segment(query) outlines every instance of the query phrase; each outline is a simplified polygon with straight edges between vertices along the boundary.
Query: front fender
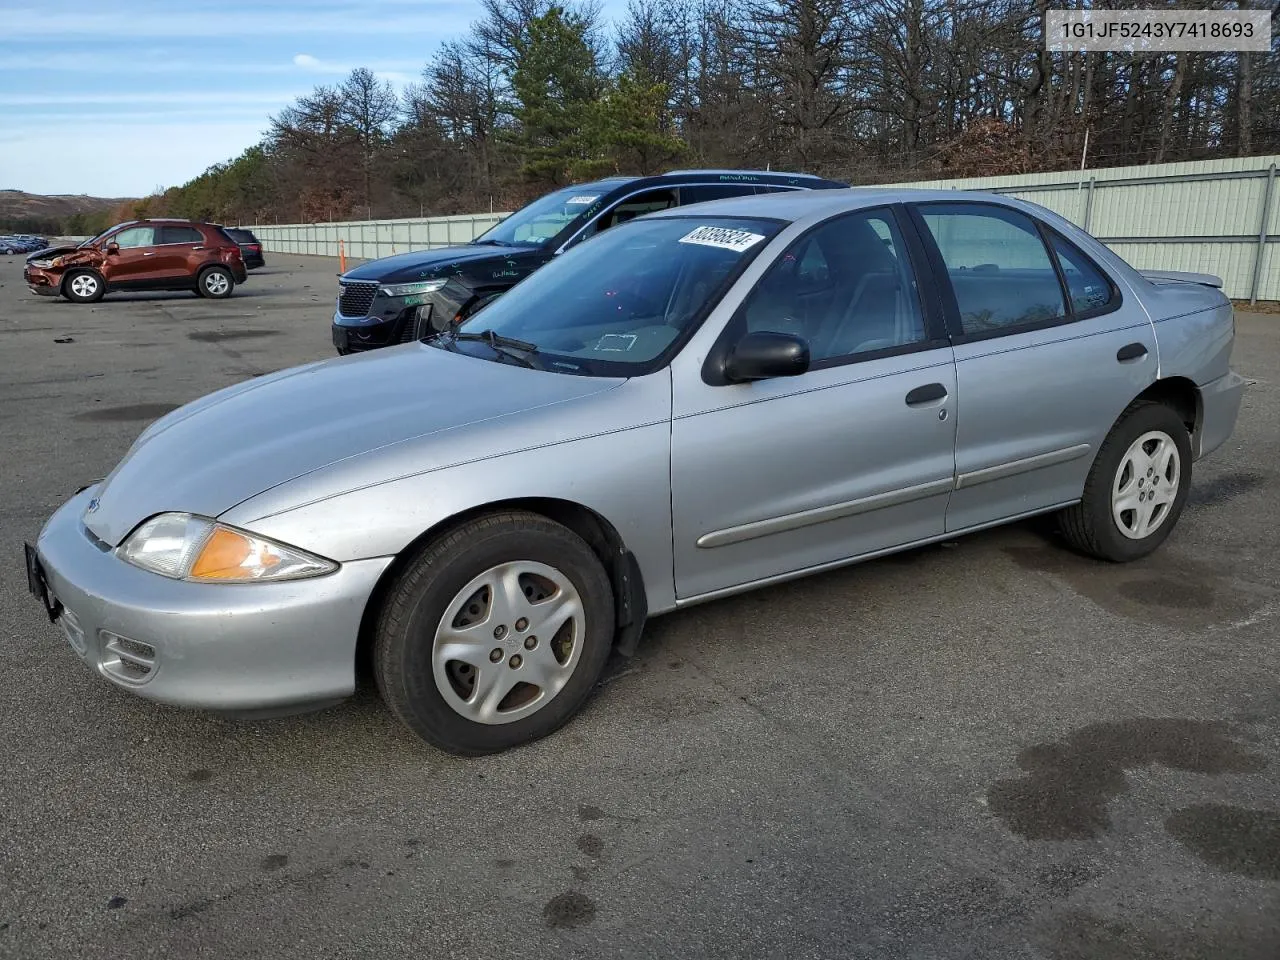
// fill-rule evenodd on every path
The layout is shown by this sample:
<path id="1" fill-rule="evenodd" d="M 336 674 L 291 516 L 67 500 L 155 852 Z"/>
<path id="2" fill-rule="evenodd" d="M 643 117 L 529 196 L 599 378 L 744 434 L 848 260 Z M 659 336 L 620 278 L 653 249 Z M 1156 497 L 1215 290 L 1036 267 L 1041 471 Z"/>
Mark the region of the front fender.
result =
<path id="1" fill-rule="evenodd" d="M 305 502 L 306 477 L 297 482 L 298 507 L 277 507 L 291 485 L 243 502 L 219 517 L 226 522 L 317 553 L 340 562 L 397 555 L 425 533 L 461 514 L 509 501 L 536 498 L 565 501 L 592 510 L 612 525 L 641 570 L 649 612 L 657 613 L 674 607 L 670 490 L 670 381 L 665 374 L 628 381 L 625 389 L 602 394 L 596 410 L 603 422 L 613 421 L 613 429 L 488 457 L 470 459 Z M 423 450 L 424 459 L 461 451 L 456 437 L 445 449 Z M 632 425 L 622 426 L 616 411 L 607 411 L 615 402 L 633 412 Z"/>

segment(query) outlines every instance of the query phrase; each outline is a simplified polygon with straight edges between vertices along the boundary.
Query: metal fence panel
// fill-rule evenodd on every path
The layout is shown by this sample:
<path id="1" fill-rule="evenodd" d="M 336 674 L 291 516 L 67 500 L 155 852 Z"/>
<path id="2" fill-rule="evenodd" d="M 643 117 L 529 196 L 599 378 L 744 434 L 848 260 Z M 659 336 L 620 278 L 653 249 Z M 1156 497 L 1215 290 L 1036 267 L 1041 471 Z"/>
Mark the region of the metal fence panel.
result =
<path id="1" fill-rule="evenodd" d="M 1186 270 L 1221 275 L 1227 295 L 1238 299 L 1280 300 L 1280 184 L 1275 172 L 1280 155 L 1063 172 L 890 184 L 880 186 L 989 191 L 1014 196 L 1043 206 L 1083 227 L 1136 267 Z M 507 216 L 506 212 L 460 216 L 304 225 L 264 225 L 251 227 L 269 253 L 300 253 L 336 257 L 340 240 L 349 258 L 370 259 L 411 251 L 469 242 Z"/>
<path id="2" fill-rule="evenodd" d="M 1280 299 L 1280 256 L 1275 251 L 1280 242 L 1280 202 L 1276 172 L 1278 155 L 1067 172 L 906 183 L 896 186 L 987 191 L 1013 196 L 1047 207 L 1097 236 L 1135 267 L 1190 270 L 1222 276 L 1226 293 L 1235 299 Z"/>
<path id="3" fill-rule="evenodd" d="M 469 242 L 506 217 L 506 212 L 445 217 L 307 224 L 266 224 L 249 226 L 262 243 L 266 253 L 314 255 L 337 257 L 339 240 L 350 259 L 372 259 L 416 250 Z"/>

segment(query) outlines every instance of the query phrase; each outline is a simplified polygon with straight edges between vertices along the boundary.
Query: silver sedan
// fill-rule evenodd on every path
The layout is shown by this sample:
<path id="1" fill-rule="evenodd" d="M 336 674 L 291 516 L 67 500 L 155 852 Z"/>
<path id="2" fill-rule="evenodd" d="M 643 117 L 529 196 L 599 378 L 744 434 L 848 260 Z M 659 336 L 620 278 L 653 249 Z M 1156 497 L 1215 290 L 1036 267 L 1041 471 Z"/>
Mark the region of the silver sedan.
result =
<path id="1" fill-rule="evenodd" d="M 1233 309 L 1212 276 L 1137 271 L 1069 222 L 1039 207 L 1005 197 L 947 192 L 854 190 L 741 198 L 668 211 L 624 224 L 561 256 L 461 326 L 427 341 L 282 371 L 211 394 L 150 425 L 107 479 L 85 489 L 56 512 L 27 556 L 30 584 L 81 659 L 114 685 L 167 704 L 241 712 L 302 708 L 351 695 L 359 659 L 369 658 L 389 709 L 427 741 L 463 755 L 497 751 L 548 734 L 580 710 L 613 650 L 632 651 L 647 616 L 1040 513 L 1055 512 L 1071 547 L 1116 562 L 1152 552 L 1172 531 L 1188 494 L 1193 462 L 1221 445 L 1235 425 L 1244 381 L 1228 367 L 1234 333 Z"/>

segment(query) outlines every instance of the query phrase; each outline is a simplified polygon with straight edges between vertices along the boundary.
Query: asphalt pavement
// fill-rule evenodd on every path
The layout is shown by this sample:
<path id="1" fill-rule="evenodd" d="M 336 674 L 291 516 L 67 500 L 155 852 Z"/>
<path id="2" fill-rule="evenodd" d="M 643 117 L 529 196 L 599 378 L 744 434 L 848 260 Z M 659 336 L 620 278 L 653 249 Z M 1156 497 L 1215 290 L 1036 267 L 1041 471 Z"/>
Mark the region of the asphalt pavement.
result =
<path id="1" fill-rule="evenodd" d="M 269 254 L 269 264 L 222 303 L 183 294 L 113 295 L 93 307 L 34 298 L 20 281 L 20 257 L 0 259 L 0 958 L 268 958 L 391 957 L 1026 958 L 1033 960 L 1277 960 L 1280 942 L 1280 316 L 1240 315 L 1235 366 L 1251 380 L 1235 437 L 1196 469 L 1191 501 L 1170 541 L 1151 558 L 1121 568 L 1072 555 L 1044 521 L 1018 524 L 652 620 L 635 659 L 617 663 L 582 716 L 553 737 L 507 754 L 471 761 L 436 753 L 395 724 L 371 689 L 326 712 L 251 723 L 156 706 L 121 692 L 85 669 L 27 591 L 20 547 L 76 488 L 107 473 L 149 421 L 213 388 L 328 355 L 335 261 Z"/>

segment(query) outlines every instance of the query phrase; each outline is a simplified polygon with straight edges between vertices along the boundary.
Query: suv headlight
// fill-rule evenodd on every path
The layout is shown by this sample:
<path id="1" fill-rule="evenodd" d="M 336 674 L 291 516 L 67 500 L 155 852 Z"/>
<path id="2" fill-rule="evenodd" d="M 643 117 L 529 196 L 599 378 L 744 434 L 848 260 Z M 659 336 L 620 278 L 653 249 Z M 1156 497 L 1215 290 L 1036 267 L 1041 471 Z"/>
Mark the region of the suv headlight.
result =
<path id="1" fill-rule="evenodd" d="M 62 261 L 61 257 L 51 259 L 47 258 L 30 261 L 31 266 L 41 269 L 54 269 L 61 265 Z"/>
<path id="2" fill-rule="evenodd" d="M 380 289 L 384 295 L 395 297 L 426 294 L 438 291 L 446 285 L 448 279 L 434 279 L 436 280 L 396 284 L 383 285 Z"/>
<path id="3" fill-rule="evenodd" d="M 238 583 L 298 579 L 325 575 L 338 569 L 338 564 L 306 552 L 206 518 L 186 513 L 166 513 L 155 516 L 139 525 L 116 550 L 117 555 L 131 564 L 172 579 L 206 582 Z"/>

